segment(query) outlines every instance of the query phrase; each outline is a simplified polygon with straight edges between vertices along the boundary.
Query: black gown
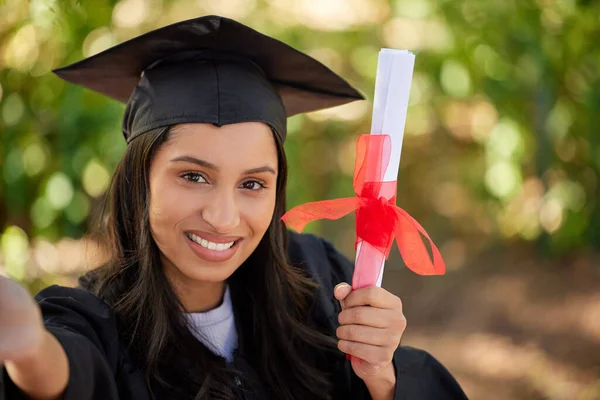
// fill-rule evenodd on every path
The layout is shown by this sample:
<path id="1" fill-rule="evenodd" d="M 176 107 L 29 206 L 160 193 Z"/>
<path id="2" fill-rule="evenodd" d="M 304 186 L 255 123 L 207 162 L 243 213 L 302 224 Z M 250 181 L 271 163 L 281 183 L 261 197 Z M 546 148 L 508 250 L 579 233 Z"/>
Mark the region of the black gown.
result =
<path id="1" fill-rule="evenodd" d="M 55 335 L 66 351 L 70 366 L 70 377 L 63 400 L 150 400 L 143 371 L 134 366 L 120 342 L 115 318 L 109 306 L 91 293 L 81 289 L 52 286 L 41 291 L 36 297 L 42 311 L 46 328 Z M 337 316 L 340 311 L 339 303 L 333 298 L 333 289 L 337 283 L 351 281 L 353 265 L 327 242 L 312 235 L 291 234 L 289 251 L 292 264 L 306 270 L 312 278 L 321 285 L 311 317 L 329 334 L 333 336 L 338 325 Z M 395 353 L 393 361 L 397 377 L 394 400 L 449 400 L 466 399 L 465 395 L 451 374 L 434 358 L 424 351 L 401 345 Z M 349 361 L 336 364 L 338 369 L 333 372 L 334 399 L 371 399 L 362 380 L 354 374 Z M 21 400 L 25 398 L 10 380 L 3 368 L 0 372 L 0 400 Z M 243 374 L 249 376 L 255 375 L 250 360 L 245 359 L 244 347 L 240 344 L 234 358 L 234 367 Z M 265 389 L 257 385 L 239 391 L 243 400 L 264 399 Z M 236 324 L 239 336 L 243 335 L 244 326 L 236 315 Z M 167 394 L 160 394 L 157 400 L 171 399 Z M 232 289 L 232 300 L 235 312 L 236 297 Z"/>

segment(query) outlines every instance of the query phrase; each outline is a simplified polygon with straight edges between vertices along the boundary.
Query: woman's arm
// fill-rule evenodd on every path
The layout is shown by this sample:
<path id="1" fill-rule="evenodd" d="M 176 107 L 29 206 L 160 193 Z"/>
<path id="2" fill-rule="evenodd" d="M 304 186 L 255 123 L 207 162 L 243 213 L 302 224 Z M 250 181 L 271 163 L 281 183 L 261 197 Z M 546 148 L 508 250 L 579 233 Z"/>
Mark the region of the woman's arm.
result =
<path id="1" fill-rule="evenodd" d="M 42 340 L 39 347 L 33 352 L 27 356 L 14 361 L 6 361 L 5 367 L 9 377 L 12 381 L 29 399 L 36 400 L 50 400 L 59 399 L 64 392 L 67 386 L 69 375 L 69 366 L 67 356 L 63 348 L 56 338 L 49 331 L 44 331 Z"/>
<path id="2" fill-rule="evenodd" d="M 393 364 L 390 364 L 389 367 L 378 376 L 370 379 L 368 378 L 363 379 L 364 382 L 371 396 L 372 400 L 392 400 L 394 399 L 396 384 L 396 375 L 394 369 Z"/>
<path id="3" fill-rule="evenodd" d="M 67 357 L 62 347 L 53 335 L 48 332 L 44 327 L 40 309 L 28 292 L 16 282 L 6 277 L 0 277 L 0 363 L 4 363 L 9 377 L 25 396 L 34 400 L 43 400 L 59 398 L 66 388 L 69 374 Z"/>
<path id="4" fill-rule="evenodd" d="M 335 393 L 333 398 L 415 400 L 466 400 L 467 398 L 460 386 L 449 372 L 433 357 L 424 351 L 401 345 L 394 351 L 392 363 L 384 367 L 385 371 L 372 377 L 364 375 L 364 379 L 358 378 L 352 365 L 358 360 L 347 361 L 337 370 L 333 377 L 337 388 L 348 388 L 352 393 L 342 398 Z M 339 325 L 339 315 L 342 310 L 340 302 L 332 298 L 335 286 L 341 282 L 349 282 L 352 278 L 353 265 L 330 244 L 311 235 L 292 234 L 290 246 L 291 258 L 295 265 L 303 266 L 319 284 L 321 288 L 318 299 L 319 311 L 314 316 L 327 332 L 335 334 Z M 352 353 L 351 349 L 345 349 L 347 353 Z"/>
<path id="5" fill-rule="evenodd" d="M 89 292 L 77 289 L 54 286 L 45 289 L 36 296 L 37 304 L 26 291 L 15 282 L 0 277 L 0 400 L 51 399 L 74 400 L 110 400 L 119 398 L 116 379 L 116 373 L 120 360 L 119 340 L 115 317 L 108 305 Z"/>

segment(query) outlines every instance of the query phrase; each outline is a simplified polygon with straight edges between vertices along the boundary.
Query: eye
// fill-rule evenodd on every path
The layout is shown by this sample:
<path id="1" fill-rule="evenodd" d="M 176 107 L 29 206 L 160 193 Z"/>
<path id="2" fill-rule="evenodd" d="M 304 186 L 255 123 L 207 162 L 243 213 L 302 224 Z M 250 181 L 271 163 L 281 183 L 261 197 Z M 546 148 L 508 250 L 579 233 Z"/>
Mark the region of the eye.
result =
<path id="1" fill-rule="evenodd" d="M 256 191 L 267 188 L 266 187 L 263 183 L 262 183 L 256 180 L 248 180 L 250 181 L 245 181 L 240 187 L 247 190 Z"/>
<path id="2" fill-rule="evenodd" d="M 206 183 L 206 179 L 199 173 L 195 172 L 187 172 L 183 174 L 182 173 L 181 177 L 191 182 L 198 183 Z"/>

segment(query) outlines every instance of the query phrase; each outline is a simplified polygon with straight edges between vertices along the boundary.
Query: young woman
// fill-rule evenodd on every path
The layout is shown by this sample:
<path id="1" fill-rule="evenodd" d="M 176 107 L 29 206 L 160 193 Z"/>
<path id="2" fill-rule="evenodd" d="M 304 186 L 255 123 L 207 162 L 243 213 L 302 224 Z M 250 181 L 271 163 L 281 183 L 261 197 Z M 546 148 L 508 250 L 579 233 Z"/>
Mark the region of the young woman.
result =
<path id="1" fill-rule="evenodd" d="M 426 352 L 398 345 L 406 324 L 400 299 L 382 288 L 350 289 L 352 265 L 326 241 L 310 235 L 288 234 L 280 220 L 285 210 L 287 167 L 283 144 L 288 116 L 361 99 L 360 94 L 322 64 L 284 44 L 229 19 L 211 16 L 178 23 L 146 34 L 56 72 L 59 76 L 127 103 L 122 131 L 129 145 L 112 179 L 105 230 L 111 261 L 81 278 L 79 288 L 51 286 L 36 295 L 37 305 L 18 284 L 5 278 L 0 278 L 0 360 L 5 366 L 0 375 L 0 399 L 134 400 L 173 399 L 464 399 L 464 394 L 447 370 Z"/>

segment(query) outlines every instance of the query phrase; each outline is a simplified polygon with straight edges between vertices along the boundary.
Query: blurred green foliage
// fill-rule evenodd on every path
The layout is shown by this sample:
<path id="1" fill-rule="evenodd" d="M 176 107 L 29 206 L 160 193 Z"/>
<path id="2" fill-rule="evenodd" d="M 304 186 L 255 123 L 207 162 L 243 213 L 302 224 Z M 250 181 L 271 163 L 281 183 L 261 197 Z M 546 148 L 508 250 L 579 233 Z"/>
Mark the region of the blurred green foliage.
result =
<path id="1" fill-rule="evenodd" d="M 513 242 L 531 243 L 541 254 L 554 255 L 600 249 L 600 207 L 598 203 L 600 168 L 600 46 L 600 3 L 570 0 L 396 0 L 294 0 L 119 0 L 0 0 L 0 230 L 4 263 L 14 276 L 32 263 L 32 243 L 54 244 L 65 237 L 80 238 L 90 229 L 88 217 L 107 188 L 109 178 L 125 147 L 120 130 L 123 105 L 81 88 L 66 84 L 52 74 L 50 70 L 91 55 L 152 28 L 205 14 L 217 14 L 233 17 L 315 56 L 362 90 L 368 98 L 372 99 L 379 48 L 386 47 L 413 50 L 417 56 L 399 180 L 398 203 L 422 223 L 442 250 L 450 269 L 462 266 L 467 259 L 497 244 Z M 369 132 L 371 103 L 367 101 L 289 119 L 290 134 L 286 146 L 290 164 L 289 207 L 309 201 L 352 195 L 351 179 L 356 135 Z M 337 222 L 314 222 L 309 228 L 334 240 L 342 250 L 351 254 L 354 234 L 352 217 Z M 48 258 L 42 253 L 38 264 Z"/>

